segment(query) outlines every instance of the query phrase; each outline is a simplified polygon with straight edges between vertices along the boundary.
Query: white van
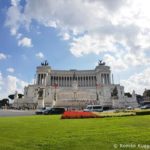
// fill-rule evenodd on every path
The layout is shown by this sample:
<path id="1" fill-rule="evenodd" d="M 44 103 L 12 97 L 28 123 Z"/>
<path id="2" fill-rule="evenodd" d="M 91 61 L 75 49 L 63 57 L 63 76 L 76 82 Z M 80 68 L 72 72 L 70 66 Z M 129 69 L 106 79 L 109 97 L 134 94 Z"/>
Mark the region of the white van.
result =
<path id="1" fill-rule="evenodd" d="M 86 109 L 83 110 L 86 112 L 102 112 L 103 111 L 103 107 L 100 105 L 87 105 Z"/>

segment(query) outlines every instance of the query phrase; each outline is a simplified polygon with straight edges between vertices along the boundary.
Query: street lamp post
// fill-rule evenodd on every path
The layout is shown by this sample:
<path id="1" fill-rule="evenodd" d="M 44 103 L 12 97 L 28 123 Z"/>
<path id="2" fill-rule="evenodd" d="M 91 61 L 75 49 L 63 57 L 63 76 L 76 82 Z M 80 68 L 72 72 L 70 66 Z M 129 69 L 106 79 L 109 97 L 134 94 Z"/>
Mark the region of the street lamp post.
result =
<path id="1" fill-rule="evenodd" d="M 98 90 L 99 84 L 96 84 L 96 100 L 98 103 L 99 99 Z"/>

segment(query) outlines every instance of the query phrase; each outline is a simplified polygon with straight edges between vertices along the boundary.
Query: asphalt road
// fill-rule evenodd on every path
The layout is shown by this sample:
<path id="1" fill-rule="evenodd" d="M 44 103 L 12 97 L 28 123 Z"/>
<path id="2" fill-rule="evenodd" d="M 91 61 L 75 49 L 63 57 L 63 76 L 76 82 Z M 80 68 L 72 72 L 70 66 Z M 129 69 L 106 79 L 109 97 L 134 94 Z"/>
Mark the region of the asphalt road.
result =
<path id="1" fill-rule="evenodd" d="M 36 114 L 35 113 L 35 111 L 31 110 L 4 110 L 0 109 L 0 117 L 7 117 L 20 116 L 28 116 Z"/>

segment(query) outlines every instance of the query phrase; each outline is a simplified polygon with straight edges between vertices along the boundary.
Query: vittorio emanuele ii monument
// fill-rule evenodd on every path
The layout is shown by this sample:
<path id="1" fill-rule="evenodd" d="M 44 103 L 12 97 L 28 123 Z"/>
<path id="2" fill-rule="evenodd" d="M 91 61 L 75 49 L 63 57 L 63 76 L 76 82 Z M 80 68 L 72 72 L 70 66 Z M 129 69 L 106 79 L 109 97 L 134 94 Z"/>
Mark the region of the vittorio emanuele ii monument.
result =
<path id="1" fill-rule="evenodd" d="M 78 70 L 74 69 L 70 70 L 58 70 L 52 69 L 49 65 L 47 61 L 41 63 L 41 65 L 36 67 L 36 79 L 35 83 L 24 88 L 24 97 L 20 99 L 16 96 L 14 102 L 14 107 L 17 107 L 24 108 L 22 107 L 37 108 L 56 106 L 59 107 L 78 108 L 80 109 L 85 107 L 90 104 L 97 104 L 107 108 L 123 108 L 129 106 L 135 107 L 139 104 L 137 104 L 135 92 L 133 90 L 132 97 L 126 97 L 124 94 L 124 87 L 119 84 L 114 84 L 112 79 L 110 67 L 103 62 L 99 61 L 97 66 L 92 70 Z"/>

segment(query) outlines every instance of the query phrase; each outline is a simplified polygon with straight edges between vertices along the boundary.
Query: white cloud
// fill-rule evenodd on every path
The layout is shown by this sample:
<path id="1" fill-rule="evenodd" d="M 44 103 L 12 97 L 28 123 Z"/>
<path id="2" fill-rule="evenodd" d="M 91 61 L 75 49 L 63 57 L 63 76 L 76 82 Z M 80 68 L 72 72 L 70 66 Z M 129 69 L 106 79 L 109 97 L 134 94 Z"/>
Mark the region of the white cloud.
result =
<path id="1" fill-rule="evenodd" d="M 7 55 L 3 54 L 5 53 L 0 53 L 0 60 L 8 58 L 7 57 Z"/>
<path id="2" fill-rule="evenodd" d="M 44 54 L 42 52 L 38 52 L 36 55 L 37 58 L 40 59 L 44 59 Z"/>
<path id="3" fill-rule="evenodd" d="M 107 65 L 111 66 L 112 70 L 119 72 L 126 71 L 130 68 L 131 70 L 131 68 L 142 67 L 146 67 L 150 65 L 150 60 L 146 55 L 145 53 L 141 51 L 133 53 L 132 51 L 127 51 L 119 50 L 121 51 L 113 54 L 105 54 L 103 58 L 104 60 L 107 64 Z"/>
<path id="4" fill-rule="evenodd" d="M 108 67 L 109 66 L 111 66 L 112 70 L 119 72 L 122 71 L 126 70 L 128 67 L 129 66 L 125 63 L 124 62 L 121 58 L 117 58 L 112 56 L 108 54 L 107 53 L 104 57 L 104 61 L 107 62 Z"/>
<path id="5" fill-rule="evenodd" d="M 22 36 L 21 32 L 20 34 L 19 32 L 16 37 L 18 39 L 20 39 Z"/>
<path id="6" fill-rule="evenodd" d="M 20 1 L 21 0 L 11 0 L 11 5 L 14 6 L 18 6 L 18 5 Z"/>
<path id="7" fill-rule="evenodd" d="M 13 28 L 10 30 L 11 34 L 12 35 L 16 35 L 17 33 L 17 32 L 16 28 Z"/>
<path id="8" fill-rule="evenodd" d="M 21 27 L 29 28 L 33 20 L 40 25 L 51 28 L 56 28 L 59 36 L 65 40 L 69 40 L 70 51 L 74 56 L 79 57 L 93 53 L 97 55 L 104 56 L 104 60 L 115 69 L 120 70 L 120 71 L 129 69 L 131 67 L 136 67 L 142 64 L 146 66 L 150 64 L 148 52 L 150 48 L 150 14 L 149 16 L 150 11 L 149 6 L 150 2 L 147 0 L 88 0 L 73 0 L 69 1 L 63 0 L 57 0 L 53 1 L 47 0 L 42 1 L 42 0 L 31 1 L 27 0 L 25 6 L 20 6 L 18 0 L 12 0 L 12 6 L 8 7 L 7 15 L 6 24 L 10 29 L 12 33 L 17 35 L 20 28 Z M 30 40 L 27 40 L 23 42 L 23 38 L 19 40 L 18 45 L 23 46 L 28 45 L 29 48 L 32 44 Z M 38 56 L 41 58 L 42 56 Z"/>
<path id="9" fill-rule="evenodd" d="M 12 0 L 13 5 L 8 9 L 7 16 L 6 25 L 10 27 L 14 35 L 21 25 L 24 25 L 25 27 L 29 27 L 33 20 L 37 21 L 38 23 L 47 27 L 51 27 L 59 29 L 61 37 L 65 40 L 72 39 L 70 45 L 71 45 L 70 50 L 72 54 L 78 57 L 87 54 L 93 53 L 98 54 L 112 51 L 115 49 L 120 49 L 115 46 L 116 41 L 126 49 L 132 49 L 132 51 L 138 50 L 139 51 L 150 47 L 149 40 L 150 29 L 149 27 L 150 23 L 147 21 L 150 19 L 149 14 L 148 1 L 138 0 L 115 0 L 112 2 L 109 0 L 95 0 L 93 1 L 89 0 L 85 1 L 83 0 L 75 1 L 77 0 L 67 1 L 64 0 L 60 1 L 58 0 L 54 1 L 44 0 L 44 4 L 42 0 L 31 1 L 27 1 L 25 6 L 21 12 L 21 7 L 18 0 Z M 108 40 L 113 39 L 113 42 Z M 88 39 L 89 44 L 86 43 Z"/>
<path id="10" fill-rule="evenodd" d="M 78 38 L 74 38 L 72 43 L 70 44 L 71 46 L 71 50 L 70 48 L 71 53 L 78 57 L 85 55 L 85 54 L 94 53 L 98 55 L 99 53 L 108 52 L 116 52 L 115 43 L 115 41 L 113 37 L 104 37 L 103 35 L 103 37 L 95 35 L 95 36 L 84 35 L 83 37 Z"/>
<path id="11" fill-rule="evenodd" d="M 33 46 L 32 43 L 31 39 L 26 37 L 23 38 L 18 41 L 18 46 L 27 47 L 32 47 Z"/>
<path id="12" fill-rule="evenodd" d="M 21 14 L 21 7 L 18 5 L 19 1 L 17 3 L 17 0 L 12 0 L 11 3 L 12 4 L 8 9 L 7 14 L 7 18 L 5 22 L 5 25 L 8 27 L 10 27 L 10 31 L 12 35 L 16 35 L 18 30 L 24 19 L 23 18 L 23 14 Z"/>
<path id="13" fill-rule="evenodd" d="M 70 39 L 70 35 L 68 33 L 64 33 L 62 34 L 63 40 L 69 40 Z M 61 34 L 60 33 L 60 35 L 61 35 Z"/>
<path id="14" fill-rule="evenodd" d="M 137 73 L 131 76 L 127 79 L 126 80 L 122 80 L 120 81 L 122 85 L 126 86 L 125 87 L 125 90 L 131 92 L 134 90 L 137 92 L 135 93 L 143 94 L 143 91 L 146 89 L 150 89 L 150 80 L 149 76 L 150 72 L 150 68 L 145 69 L 143 72 L 140 73 Z"/>
<path id="15" fill-rule="evenodd" d="M 24 88 L 27 84 L 28 86 L 28 83 L 14 76 L 10 75 L 9 75 L 6 77 L 2 76 L 2 73 L 0 73 L 0 94 L 1 92 L 0 96 L 0 99 L 7 97 L 8 97 L 9 94 L 14 94 L 16 90 L 17 91 L 20 93 L 23 93 Z"/>
<path id="16" fill-rule="evenodd" d="M 10 67 L 11 68 L 7 68 L 7 71 L 11 73 L 12 73 L 16 70 L 14 68 Z"/>

